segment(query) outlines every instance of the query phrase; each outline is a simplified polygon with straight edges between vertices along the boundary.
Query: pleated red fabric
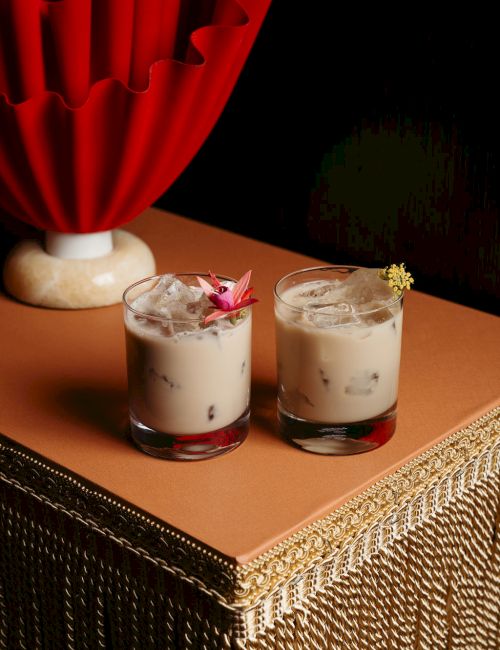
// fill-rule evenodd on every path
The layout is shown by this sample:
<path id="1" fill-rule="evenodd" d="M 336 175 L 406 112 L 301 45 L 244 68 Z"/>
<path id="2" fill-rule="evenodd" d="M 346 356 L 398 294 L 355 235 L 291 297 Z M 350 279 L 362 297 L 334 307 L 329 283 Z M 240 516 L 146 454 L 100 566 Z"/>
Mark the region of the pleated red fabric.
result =
<path id="1" fill-rule="evenodd" d="M 0 0 L 0 207 L 13 216 L 43 230 L 81 233 L 112 229 L 132 219 L 163 193 L 190 162 L 217 121 L 240 73 L 271 1 L 267 0 Z"/>

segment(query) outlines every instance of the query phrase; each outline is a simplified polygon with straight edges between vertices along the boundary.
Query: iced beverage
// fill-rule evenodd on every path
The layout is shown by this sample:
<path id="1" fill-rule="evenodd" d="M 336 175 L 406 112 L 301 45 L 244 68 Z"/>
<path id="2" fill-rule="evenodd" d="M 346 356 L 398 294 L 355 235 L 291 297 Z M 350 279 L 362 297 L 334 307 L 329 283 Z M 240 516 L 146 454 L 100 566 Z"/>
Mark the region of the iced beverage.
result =
<path id="1" fill-rule="evenodd" d="M 214 308 L 202 290 L 195 275 L 180 274 L 161 276 L 139 282 L 128 289 L 124 295 L 131 433 L 134 440 L 146 452 L 167 458 L 184 459 L 207 458 L 230 450 L 241 444 L 248 432 L 251 362 L 251 307 L 230 313 L 206 325 L 205 318 Z M 235 283 L 231 280 L 222 279 L 229 287 Z"/>
<path id="2" fill-rule="evenodd" d="M 278 415 L 283 436 L 289 441 L 309 451 L 325 454 L 351 454 L 370 450 L 386 442 L 395 430 L 402 327 L 402 297 L 397 297 L 387 282 L 379 277 L 378 270 L 349 267 L 325 267 L 299 271 L 286 276 L 275 287 L 275 304 L 278 376 Z"/>

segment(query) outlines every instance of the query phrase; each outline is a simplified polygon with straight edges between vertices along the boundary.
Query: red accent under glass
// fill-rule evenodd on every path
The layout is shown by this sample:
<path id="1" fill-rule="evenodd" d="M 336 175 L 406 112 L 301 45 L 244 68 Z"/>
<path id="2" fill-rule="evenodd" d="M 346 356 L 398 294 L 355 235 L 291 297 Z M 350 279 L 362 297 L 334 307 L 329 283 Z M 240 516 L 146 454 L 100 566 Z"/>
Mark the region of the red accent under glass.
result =
<path id="1" fill-rule="evenodd" d="M 242 434 L 242 426 L 226 429 L 221 429 L 217 431 L 198 435 L 190 435 L 188 441 L 186 436 L 175 436 L 171 446 L 172 449 L 182 450 L 187 445 L 207 445 L 220 447 L 222 448 L 241 442 Z"/>

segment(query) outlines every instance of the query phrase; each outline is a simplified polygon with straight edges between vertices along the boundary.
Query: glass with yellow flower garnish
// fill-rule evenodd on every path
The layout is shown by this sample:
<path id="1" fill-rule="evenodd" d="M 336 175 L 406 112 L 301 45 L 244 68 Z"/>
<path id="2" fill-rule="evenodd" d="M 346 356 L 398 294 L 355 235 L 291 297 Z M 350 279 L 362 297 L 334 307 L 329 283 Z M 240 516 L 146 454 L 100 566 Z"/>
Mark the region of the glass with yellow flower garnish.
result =
<path id="1" fill-rule="evenodd" d="M 315 267 L 294 272 L 281 279 L 275 287 L 275 307 L 278 375 L 278 417 L 282 436 L 289 442 L 307 451 L 322 454 L 343 455 L 365 452 L 385 444 L 395 431 L 403 312 L 403 292 L 414 282 L 403 266 L 393 266 L 384 270 L 344 266 Z"/>

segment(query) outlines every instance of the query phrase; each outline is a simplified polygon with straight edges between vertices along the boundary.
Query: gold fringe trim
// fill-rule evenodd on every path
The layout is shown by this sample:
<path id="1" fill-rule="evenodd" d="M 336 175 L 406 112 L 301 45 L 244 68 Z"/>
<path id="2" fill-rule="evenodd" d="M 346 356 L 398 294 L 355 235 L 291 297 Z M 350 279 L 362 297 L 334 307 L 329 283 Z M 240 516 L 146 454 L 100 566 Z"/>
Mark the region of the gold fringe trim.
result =
<path id="1" fill-rule="evenodd" d="M 328 516 L 306 527 L 249 563 L 236 566 L 237 578 L 233 606 L 241 610 L 250 610 L 280 591 L 279 611 L 286 611 L 291 606 L 331 581 L 333 575 L 344 575 L 387 543 L 440 511 L 444 505 L 482 477 L 498 471 L 500 467 L 500 407 L 497 407 L 465 428 L 457 432 L 350 501 Z M 278 615 L 274 602 L 272 616 Z M 329 565 L 328 571 L 322 571 L 320 567 Z M 354 537 L 362 541 L 353 545 Z"/>

